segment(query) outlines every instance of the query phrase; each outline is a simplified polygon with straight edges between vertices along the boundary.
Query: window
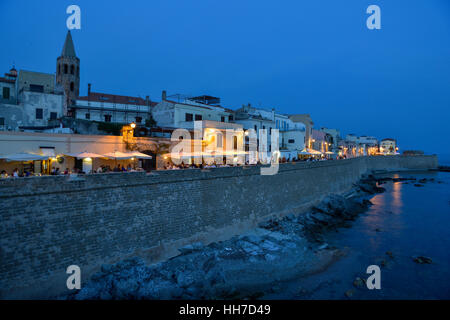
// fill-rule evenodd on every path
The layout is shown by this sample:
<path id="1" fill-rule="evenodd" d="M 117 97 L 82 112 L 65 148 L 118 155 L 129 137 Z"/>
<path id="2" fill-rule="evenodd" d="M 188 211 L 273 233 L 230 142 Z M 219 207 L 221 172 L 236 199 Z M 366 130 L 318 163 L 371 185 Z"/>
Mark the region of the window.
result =
<path id="1" fill-rule="evenodd" d="M 233 115 L 229 115 L 229 122 L 232 122 L 234 118 L 233 119 Z"/>
<path id="2" fill-rule="evenodd" d="M 142 117 L 137 117 L 135 118 L 136 122 L 137 123 L 141 123 L 142 121 Z"/>
<path id="3" fill-rule="evenodd" d="M 0 118 L 0 126 L 4 126 L 5 124 L 5 118 L 1 117 Z"/>
<path id="4" fill-rule="evenodd" d="M 237 136 L 233 136 L 233 146 L 234 150 L 237 150 L 238 146 L 238 141 Z"/>
<path id="5" fill-rule="evenodd" d="M 62 65 L 58 64 L 58 74 L 62 73 L 61 72 L 61 66 Z"/>
<path id="6" fill-rule="evenodd" d="M 110 115 L 104 115 L 105 121 L 106 122 L 111 122 L 111 120 L 112 116 Z"/>
<path id="7" fill-rule="evenodd" d="M 263 126 L 262 129 L 265 130 L 265 126 Z"/>
<path id="8" fill-rule="evenodd" d="M 272 127 L 270 127 L 269 130 L 269 135 L 273 134 L 272 133 Z"/>
<path id="9" fill-rule="evenodd" d="M 35 92 L 39 92 L 43 93 L 44 91 L 44 86 L 42 85 L 30 84 L 30 91 Z"/>
<path id="10" fill-rule="evenodd" d="M 254 125 L 255 132 L 257 132 L 257 125 Z"/>
<path id="11" fill-rule="evenodd" d="M 195 115 L 195 120 L 197 121 L 201 121 L 202 119 L 202 115 Z"/>
<path id="12" fill-rule="evenodd" d="M 85 119 L 90 120 L 90 113 L 86 113 L 85 115 Z"/>
<path id="13" fill-rule="evenodd" d="M 223 116 L 221 116 L 221 122 L 225 122 L 225 117 Z"/>
<path id="14" fill-rule="evenodd" d="M 74 82 L 71 82 L 70 85 L 70 91 L 72 91 L 73 93 L 74 89 Z"/>
<path id="15" fill-rule="evenodd" d="M 64 74 L 67 74 L 68 72 L 68 65 L 66 64 L 64 64 Z"/>
<path id="16" fill-rule="evenodd" d="M 295 143 L 295 139 L 290 139 L 289 138 L 288 143 L 294 144 L 292 143 Z"/>
<path id="17" fill-rule="evenodd" d="M 193 121 L 193 114 L 189 113 L 186 113 L 185 116 L 185 121 L 188 122 Z"/>
<path id="18" fill-rule="evenodd" d="M 74 65 L 71 65 L 70 72 L 72 75 L 75 73 L 75 69 Z"/>
<path id="19" fill-rule="evenodd" d="M 43 119 L 43 109 L 41 108 L 36 108 L 36 119 Z"/>
<path id="20" fill-rule="evenodd" d="M 80 69 L 78 65 L 77 70 L 77 77 L 79 77 Z"/>
<path id="21" fill-rule="evenodd" d="M 57 118 L 57 112 L 51 112 L 50 115 L 50 120 L 56 120 Z"/>
<path id="22" fill-rule="evenodd" d="M 3 87 L 3 99 L 9 99 L 10 97 L 10 88 L 8 87 Z"/>

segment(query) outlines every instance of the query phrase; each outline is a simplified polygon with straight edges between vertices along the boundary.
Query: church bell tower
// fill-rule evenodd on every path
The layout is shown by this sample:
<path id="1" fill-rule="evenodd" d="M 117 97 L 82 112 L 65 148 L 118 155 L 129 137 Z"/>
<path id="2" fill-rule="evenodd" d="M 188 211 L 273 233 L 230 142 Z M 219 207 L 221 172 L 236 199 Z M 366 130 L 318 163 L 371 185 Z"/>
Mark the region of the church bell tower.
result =
<path id="1" fill-rule="evenodd" d="M 80 76 L 80 59 L 76 55 L 74 46 L 71 34 L 69 29 L 67 34 L 61 55 L 57 58 L 56 75 L 56 83 L 62 86 L 64 89 L 66 100 L 66 108 L 70 107 L 74 103 L 75 99 L 79 96 Z"/>

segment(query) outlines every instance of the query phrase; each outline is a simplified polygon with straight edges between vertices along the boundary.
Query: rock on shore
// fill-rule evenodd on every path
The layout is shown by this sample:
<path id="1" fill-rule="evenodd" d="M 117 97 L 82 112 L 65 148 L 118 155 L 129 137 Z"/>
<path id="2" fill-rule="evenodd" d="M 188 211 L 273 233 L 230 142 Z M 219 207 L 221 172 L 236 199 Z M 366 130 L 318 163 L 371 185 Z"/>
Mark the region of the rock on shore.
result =
<path id="1" fill-rule="evenodd" d="M 211 243 L 207 246 L 197 243 L 180 248 L 180 255 L 154 265 L 148 265 L 140 258 L 128 259 L 113 265 L 105 265 L 76 293 L 66 298 L 73 299 L 225 299 L 254 298 L 273 287 L 279 282 L 307 275 L 324 269 L 340 255 L 339 250 L 330 248 L 322 239 L 322 234 L 327 231 L 344 226 L 371 205 L 370 201 L 364 198 L 371 194 L 383 192 L 383 188 L 378 187 L 374 177 L 368 176 L 362 179 L 351 191 L 343 195 L 329 195 L 318 205 L 305 214 L 296 216 L 291 214 L 282 218 L 272 219 L 260 224 L 260 227 L 245 234 L 225 241 Z"/>

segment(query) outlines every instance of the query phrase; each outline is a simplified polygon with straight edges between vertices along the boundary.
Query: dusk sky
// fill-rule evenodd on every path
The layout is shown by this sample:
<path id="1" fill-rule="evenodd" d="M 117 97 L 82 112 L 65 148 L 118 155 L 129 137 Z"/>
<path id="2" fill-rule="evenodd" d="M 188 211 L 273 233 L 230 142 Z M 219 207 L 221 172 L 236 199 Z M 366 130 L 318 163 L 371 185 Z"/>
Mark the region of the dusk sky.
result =
<path id="1" fill-rule="evenodd" d="M 72 31 L 77 56 L 81 59 L 81 95 L 86 95 L 87 84 L 92 83 L 92 91 L 146 97 L 160 102 L 162 89 L 170 95 L 177 93 L 192 95 L 206 94 L 221 97 L 223 106 L 235 109 L 246 103 L 266 108 L 275 108 L 282 113 L 310 113 L 316 127 L 339 128 L 344 137 L 347 133 L 397 138 L 400 150 L 419 149 L 432 153 L 449 153 L 448 125 L 450 118 L 450 0 L 369 0 L 311 0 L 305 1 L 201 0 L 99 1 L 22 1 L 0 0 L 0 27 L 1 31 L 0 73 L 8 72 L 14 62 L 17 69 L 54 73 L 56 68 L 56 58 L 60 55 L 66 33 L 67 5 L 76 4 L 81 7 L 81 29 Z M 366 9 L 371 3 L 381 7 L 381 30 L 369 30 L 366 26 Z"/>

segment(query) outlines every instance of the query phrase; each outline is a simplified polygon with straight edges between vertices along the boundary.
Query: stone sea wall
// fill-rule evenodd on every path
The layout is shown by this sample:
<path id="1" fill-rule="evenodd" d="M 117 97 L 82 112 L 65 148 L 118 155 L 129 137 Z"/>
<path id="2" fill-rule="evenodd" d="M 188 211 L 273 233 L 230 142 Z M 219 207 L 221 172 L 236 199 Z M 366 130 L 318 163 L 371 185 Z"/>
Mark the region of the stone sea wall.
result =
<path id="1" fill-rule="evenodd" d="M 177 248 L 189 243 L 198 241 L 207 242 L 224 239 L 254 227 L 267 216 L 301 212 L 330 194 L 346 192 L 364 174 L 376 170 L 420 170 L 435 169 L 438 165 L 436 156 L 382 156 L 376 157 L 364 157 L 339 161 L 307 162 L 281 164 L 277 175 L 267 176 L 260 175 L 260 167 L 248 167 L 162 171 L 150 173 L 117 173 L 90 175 L 73 178 L 62 176 L 37 177 L 0 180 L 0 291 L 0 298 L 46 298 L 66 291 L 66 268 L 70 265 L 78 265 L 81 269 L 82 281 L 98 270 L 102 264 L 116 262 L 128 257 L 139 256 L 149 263 L 162 260 L 177 254 Z"/>

